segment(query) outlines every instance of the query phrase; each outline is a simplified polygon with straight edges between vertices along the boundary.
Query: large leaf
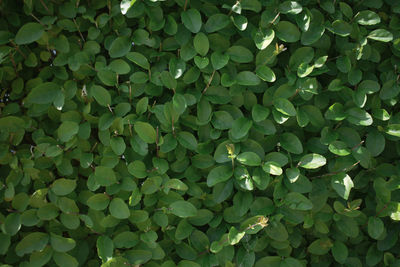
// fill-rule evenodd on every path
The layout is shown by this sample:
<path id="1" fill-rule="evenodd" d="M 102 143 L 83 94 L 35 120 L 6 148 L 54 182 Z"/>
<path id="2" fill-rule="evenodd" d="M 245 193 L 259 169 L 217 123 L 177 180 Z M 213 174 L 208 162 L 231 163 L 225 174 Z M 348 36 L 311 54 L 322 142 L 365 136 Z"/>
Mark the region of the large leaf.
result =
<path id="1" fill-rule="evenodd" d="M 44 33 L 44 26 L 36 22 L 31 22 L 24 24 L 18 31 L 15 37 L 15 43 L 19 45 L 22 45 L 31 43 L 41 38 Z"/>

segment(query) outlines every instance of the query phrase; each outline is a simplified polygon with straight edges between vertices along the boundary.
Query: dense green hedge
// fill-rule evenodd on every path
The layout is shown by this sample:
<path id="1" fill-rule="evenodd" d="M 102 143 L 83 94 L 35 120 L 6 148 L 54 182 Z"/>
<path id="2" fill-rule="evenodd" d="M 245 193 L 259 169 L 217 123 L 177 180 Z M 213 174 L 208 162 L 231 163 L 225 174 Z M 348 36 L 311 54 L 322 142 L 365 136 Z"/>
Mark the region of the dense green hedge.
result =
<path id="1" fill-rule="evenodd" d="M 306 0 L 291 1 L 269 0 L 154 0 L 0 0 L 0 79 L 1 83 L 0 130 L 0 266 L 147 266 L 151 267 L 240 266 L 319 266 L 399 266 L 400 200 L 400 116 L 399 112 L 400 2 L 393 0 Z"/>

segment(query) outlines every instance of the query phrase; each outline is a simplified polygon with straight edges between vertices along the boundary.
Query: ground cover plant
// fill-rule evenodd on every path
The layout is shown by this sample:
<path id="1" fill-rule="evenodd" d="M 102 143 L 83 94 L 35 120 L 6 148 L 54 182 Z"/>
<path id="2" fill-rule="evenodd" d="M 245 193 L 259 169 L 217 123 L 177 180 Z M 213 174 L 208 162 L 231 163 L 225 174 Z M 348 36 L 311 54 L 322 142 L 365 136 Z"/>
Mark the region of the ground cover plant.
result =
<path id="1" fill-rule="evenodd" d="M 400 116 L 399 112 L 400 2 L 389 0 L 304 0 L 292 1 L 270 0 L 23 0 L 0 0 L 0 266 L 147 266 L 151 267 L 242 266 L 319 266 L 399 266 L 400 198 Z"/>

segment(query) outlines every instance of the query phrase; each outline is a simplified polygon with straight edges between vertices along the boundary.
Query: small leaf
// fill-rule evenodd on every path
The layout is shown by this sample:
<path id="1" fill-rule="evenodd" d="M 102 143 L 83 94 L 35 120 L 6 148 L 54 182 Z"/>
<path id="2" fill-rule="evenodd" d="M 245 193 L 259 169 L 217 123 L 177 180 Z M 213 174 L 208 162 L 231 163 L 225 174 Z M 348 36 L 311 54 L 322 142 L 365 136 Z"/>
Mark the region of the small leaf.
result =
<path id="1" fill-rule="evenodd" d="M 71 121 L 64 121 L 57 130 L 58 136 L 62 142 L 67 142 L 73 138 L 76 134 L 78 134 L 79 129 L 79 125 L 75 122 Z"/>
<path id="2" fill-rule="evenodd" d="M 381 21 L 379 15 L 372 11 L 368 10 L 362 10 L 355 16 L 354 21 L 361 25 L 372 25 L 379 24 Z"/>
<path id="3" fill-rule="evenodd" d="M 260 80 L 258 76 L 256 76 L 253 72 L 247 71 L 241 71 L 243 72 L 238 73 L 236 77 L 236 80 L 239 85 L 250 86 L 254 86 L 260 84 Z"/>
<path id="4" fill-rule="evenodd" d="M 369 234 L 371 238 L 378 240 L 385 230 L 384 224 L 380 218 L 378 217 L 373 217 L 371 216 L 368 220 L 368 234 Z"/>
<path id="5" fill-rule="evenodd" d="M 240 162 L 240 163 L 245 165 L 252 166 L 257 166 L 261 165 L 261 159 L 256 153 L 252 152 L 244 152 L 240 154 L 235 158 Z"/>
<path id="6" fill-rule="evenodd" d="M 125 36 L 121 36 L 123 37 L 118 37 L 112 42 L 110 47 L 109 52 L 111 58 L 116 58 L 125 56 L 130 50 L 132 46 L 131 42 L 129 38 Z"/>
<path id="7" fill-rule="evenodd" d="M 148 70 L 149 68 L 150 70 L 150 65 L 147 59 L 143 54 L 136 52 L 129 52 L 126 56 L 128 59 L 136 64 L 141 67 Z"/>
<path id="8" fill-rule="evenodd" d="M 272 69 L 265 65 L 261 65 L 263 66 L 258 67 L 256 71 L 257 76 L 263 80 L 264 81 L 270 82 L 274 82 L 276 79 L 275 73 L 274 73 Z"/>
<path id="9" fill-rule="evenodd" d="M 345 173 L 341 173 L 335 175 L 331 177 L 331 185 L 332 187 L 338 194 L 340 196 L 344 199 L 347 200 L 349 196 L 351 190 L 354 186 L 354 184 L 350 176 L 349 176 Z"/>
<path id="10" fill-rule="evenodd" d="M 233 173 L 232 166 L 226 165 L 221 165 L 223 166 L 218 166 L 212 169 L 209 173 L 207 177 L 207 185 L 210 187 L 212 187 L 217 184 L 228 180 L 232 177 Z"/>
<path id="11" fill-rule="evenodd" d="M 169 208 L 172 214 L 182 218 L 192 217 L 197 215 L 197 210 L 195 206 L 189 202 L 187 201 L 182 200 L 178 200 L 170 204 Z"/>
<path id="12" fill-rule="evenodd" d="M 120 198 L 114 198 L 110 203 L 109 208 L 110 214 L 114 217 L 118 219 L 125 219 L 129 218 L 130 214 L 130 211 L 127 204 Z"/>
<path id="13" fill-rule="evenodd" d="M 274 100 L 274 105 L 277 111 L 278 111 L 288 116 L 296 116 L 296 110 L 293 105 L 290 101 L 284 98 L 278 98 Z"/>
<path id="14" fill-rule="evenodd" d="M 134 123 L 134 129 L 142 140 L 149 144 L 155 143 L 157 138 L 155 128 L 154 130 L 153 126 L 146 122 L 142 122 L 138 121 L 139 122 Z"/>
<path id="15" fill-rule="evenodd" d="M 281 135 L 280 142 L 281 146 L 290 153 L 299 154 L 303 153 L 303 148 L 302 144 L 296 135 L 295 135 L 291 133 L 284 133 Z"/>
<path id="16" fill-rule="evenodd" d="M 181 13 L 181 19 L 185 27 L 193 33 L 196 33 L 200 31 L 202 24 L 201 16 L 198 10 L 194 9 L 190 9 Z"/>
<path id="17" fill-rule="evenodd" d="M 205 25 L 204 29 L 205 29 L 207 33 L 212 33 L 223 29 L 229 25 L 230 24 L 230 20 L 228 16 L 227 15 L 218 13 L 219 14 L 214 14 L 209 17 Z"/>
<path id="18" fill-rule="evenodd" d="M 324 166 L 326 163 L 326 158 L 323 156 L 315 153 L 311 153 L 311 154 L 304 155 L 300 160 L 299 164 L 298 165 L 306 169 L 315 169 Z"/>
<path id="19" fill-rule="evenodd" d="M 393 34 L 390 32 L 384 29 L 376 29 L 369 33 L 369 34 L 367 37 L 367 38 L 378 41 L 385 42 L 389 42 L 393 40 Z"/>
<path id="20" fill-rule="evenodd" d="M 204 33 L 200 32 L 196 34 L 193 40 L 193 44 L 195 49 L 197 53 L 204 57 L 208 52 L 209 48 L 209 41 L 207 37 Z"/>
<path id="21" fill-rule="evenodd" d="M 101 106 L 106 107 L 110 105 L 111 105 L 111 96 L 109 92 L 104 87 L 96 85 L 95 85 L 91 87 L 91 91 L 93 96 L 95 99 Z"/>
<path id="22" fill-rule="evenodd" d="M 76 180 L 61 178 L 54 181 L 51 187 L 51 189 L 56 195 L 60 196 L 64 196 L 69 194 L 74 191 L 74 190 L 76 187 Z"/>
<path id="23" fill-rule="evenodd" d="M 288 21 L 280 21 L 276 26 L 276 36 L 281 40 L 285 42 L 291 43 L 296 42 L 300 39 L 300 32 L 296 25 Z"/>

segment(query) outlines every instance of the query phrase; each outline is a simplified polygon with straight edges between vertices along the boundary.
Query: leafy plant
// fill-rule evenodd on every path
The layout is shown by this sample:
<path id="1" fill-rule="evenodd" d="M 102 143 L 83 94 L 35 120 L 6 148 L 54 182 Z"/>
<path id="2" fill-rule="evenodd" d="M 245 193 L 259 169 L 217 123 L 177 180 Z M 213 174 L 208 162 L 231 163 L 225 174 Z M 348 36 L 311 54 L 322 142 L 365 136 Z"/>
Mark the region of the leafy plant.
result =
<path id="1" fill-rule="evenodd" d="M 345 1 L 323 0 L 282 1 L 278 0 L 64 0 L 2 0 L 0 4 L 0 210 L 0 266 L 257 266 L 399 266 L 400 174 L 400 115 L 399 110 L 400 6 L 398 1 L 380 0 Z"/>

